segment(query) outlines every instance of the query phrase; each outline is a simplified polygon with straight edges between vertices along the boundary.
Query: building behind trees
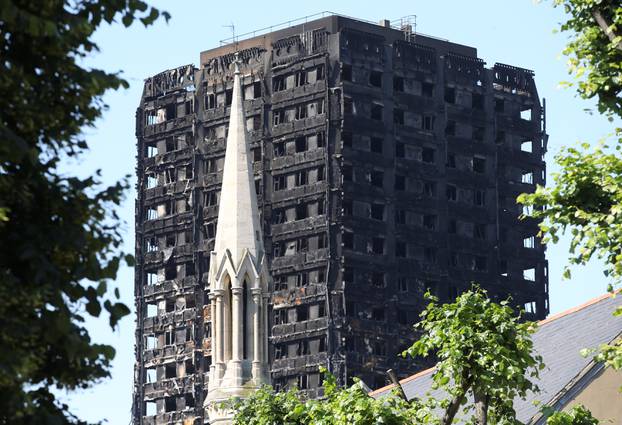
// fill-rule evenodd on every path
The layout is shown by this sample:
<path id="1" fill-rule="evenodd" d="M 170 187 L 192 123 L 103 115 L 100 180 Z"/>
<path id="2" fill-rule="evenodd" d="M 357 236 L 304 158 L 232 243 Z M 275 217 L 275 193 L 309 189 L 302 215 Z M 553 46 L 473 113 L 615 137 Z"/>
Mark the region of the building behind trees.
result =
<path id="1" fill-rule="evenodd" d="M 136 117 L 138 194 L 136 205 L 136 359 L 133 414 L 134 424 L 204 423 L 203 407 L 211 358 L 211 321 L 206 281 L 214 240 L 233 80 L 232 64 L 236 50 L 241 58 L 248 134 L 251 142 L 255 182 L 271 276 L 269 360 L 273 387 L 281 390 L 295 385 L 313 397 L 321 394 L 319 366 L 327 366 L 343 384 L 357 376 L 376 389 L 384 384 L 386 369 L 393 368 L 401 378 L 427 366 L 397 356 L 413 341 L 412 327 L 424 305 L 426 290 L 447 301 L 477 282 L 499 301 L 508 297 L 532 319 L 542 319 L 548 314 L 548 281 L 544 247 L 537 237 L 537 222 L 518 219 L 523 210 L 514 202 L 517 195 L 545 184 L 546 117 L 530 70 L 497 63 L 487 67 L 474 48 L 416 33 L 406 19 L 397 27 L 385 20 L 378 24 L 332 15 L 201 52 L 199 66 L 181 66 L 147 79 Z"/>

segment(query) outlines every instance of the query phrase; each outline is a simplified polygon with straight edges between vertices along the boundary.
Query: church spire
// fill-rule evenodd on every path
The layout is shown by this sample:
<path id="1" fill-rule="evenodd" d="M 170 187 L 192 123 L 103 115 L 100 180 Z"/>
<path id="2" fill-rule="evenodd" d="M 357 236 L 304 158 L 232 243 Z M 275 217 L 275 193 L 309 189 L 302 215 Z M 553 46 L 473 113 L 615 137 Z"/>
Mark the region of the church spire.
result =
<path id="1" fill-rule="evenodd" d="M 252 164 L 246 130 L 246 122 L 239 64 L 236 53 L 234 80 L 230 117 L 223 174 L 214 252 L 218 253 L 219 261 L 227 248 L 230 252 L 233 260 L 238 262 L 246 248 L 254 258 L 261 258 L 264 252 L 259 217 L 259 213 Z"/>
<path id="2" fill-rule="evenodd" d="M 269 382 L 267 358 L 268 334 L 267 326 L 268 286 L 269 278 L 267 262 L 265 257 L 249 145 L 247 138 L 240 68 L 240 64 L 236 54 L 233 92 L 223 174 L 214 250 L 211 252 L 208 277 L 211 321 L 211 350 L 212 356 L 207 395 L 204 404 L 211 425 L 229 425 L 234 414 L 221 404 L 233 397 L 243 398 Z"/>

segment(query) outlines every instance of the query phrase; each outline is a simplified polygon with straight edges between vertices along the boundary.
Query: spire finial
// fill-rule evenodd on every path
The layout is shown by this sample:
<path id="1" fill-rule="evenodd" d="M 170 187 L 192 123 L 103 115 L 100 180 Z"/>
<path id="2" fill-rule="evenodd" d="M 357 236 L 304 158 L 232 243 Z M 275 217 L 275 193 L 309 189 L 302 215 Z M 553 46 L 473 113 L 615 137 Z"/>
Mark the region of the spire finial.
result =
<path id="1" fill-rule="evenodd" d="M 240 62 L 241 64 L 240 56 L 238 51 L 236 51 L 235 54 L 233 64 L 234 62 L 234 74 L 238 75 L 239 74 L 241 73 L 240 68 Z"/>

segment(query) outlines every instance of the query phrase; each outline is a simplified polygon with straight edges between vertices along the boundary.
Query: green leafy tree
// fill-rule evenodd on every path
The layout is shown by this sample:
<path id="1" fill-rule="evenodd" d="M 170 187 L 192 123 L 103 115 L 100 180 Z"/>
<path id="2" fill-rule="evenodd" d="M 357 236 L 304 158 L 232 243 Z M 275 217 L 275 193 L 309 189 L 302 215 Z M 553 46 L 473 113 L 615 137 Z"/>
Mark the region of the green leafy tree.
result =
<path id="1" fill-rule="evenodd" d="M 296 389 L 279 393 L 268 387 L 264 387 L 245 400 L 235 400 L 229 405 L 235 412 L 234 423 L 238 425 L 275 425 L 279 424 L 292 425 L 366 425 L 380 424 L 395 425 L 418 423 L 423 424 L 434 424 L 438 423 L 428 406 L 416 401 L 410 403 L 393 393 L 379 399 L 371 398 L 358 380 L 348 388 L 338 388 L 334 376 L 322 369 L 325 379 L 323 384 L 324 398 L 320 400 L 304 400 Z"/>
<path id="2" fill-rule="evenodd" d="M 88 147 L 81 130 L 93 126 L 105 108 L 102 97 L 106 91 L 129 85 L 118 74 L 85 67 L 83 59 L 99 50 L 91 37 L 100 24 L 113 23 L 120 18 L 126 27 L 136 19 L 146 26 L 155 21 L 161 13 L 140 0 L 50 0 L 46 1 L 0 0 L 0 163 L 0 356 L 0 424 L 72 424 L 83 423 L 55 398 L 53 389 L 66 390 L 82 389 L 107 376 L 115 351 L 111 346 L 93 343 L 84 325 L 86 315 L 98 317 L 105 309 L 112 327 L 130 310 L 118 300 L 118 288 L 111 294 L 106 283 L 114 278 L 122 261 L 133 262 L 121 249 L 120 221 L 115 211 L 128 185 L 126 179 L 106 188 L 100 182 L 100 174 L 83 179 L 60 171 L 61 158 L 78 158 Z"/>
<path id="3" fill-rule="evenodd" d="M 284 392 L 276 392 L 269 386 L 264 386 L 246 399 L 233 399 L 227 406 L 235 411 L 234 423 L 240 425 L 273 425 L 277 424 L 292 425 L 301 425 L 307 423 L 303 419 L 306 412 L 306 408 L 297 391 L 291 390 Z"/>
<path id="4" fill-rule="evenodd" d="M 612 367 L 617 370 L 622 370 L 622 338 L 618 338 L 617 340 L 610 344 L 605 344 L 601 345 L 599 352 L 596 356 L 596 360 L 599 361 L 604 362 L 606 366 Z"/>
<path id="5" fill-rule="evenodd" d="M 547 419 L 547 425 L 598 425 L 599 421 L 592 416 L 591 412 L 581 405 L 573 407 L 569 412 L 548 412 L 551 414 Z"/>
<path id="6" fill-rule="evenodd" d="M 553 176 L 553 185 L 547 189 L 539 185 L 533 194 L 520 194 L 518 201 L 533 208 L 531 216 L 542 220 L 540 231 L 543 243 L 558 242 L 560 234 L 570 233 L 571 238 L 569 264 L 574 265 L 586 265 L 594 256 L 605 261 L 605 275 L 611 277 L 614 284 L 618 284 L 622 276 L 622 159 L 618 149 L 615 153 L 607 151 L 606 145 L 600 145 L 592 149 L 586 142 L 579 148 L 565 148 L 555 158 L 560 167 L 560 172 Z M 567 265 L 563 276 L 570 279 L 570 270 Z"/>
<path id="7" fill-rule="evenodd" d="M 414 357 L 434 354 L 439 359 L 433 376 L 434 386 L 443 390 L 450 397 L 443 402 L 446 407 L 441 423 L 445 425 L 451 424 L 462 405 L 467 405 L 465 413 L 473 409 L 473 422 L 478 424 L 495 423 L 516 423 L 516 415 L 512 401 L 517 397 L 525 397 L 528 391 L 538 391 L 537 387 L 529 378 L 538 378 L 538 371 L 544 367 L 540 356 L 532 354 L 531 334 L 536 330 L 536 324 L 529 322 L 522 323 L 506 300 L 498 304 L 489 299 L 485 291 L 477 287 L 462 294 L 452 304 L 439 304 L 437 299 L 428 295 L 431 302 L 422 313 L 422 320 L 415 326 L 423 335 L 404 353 Z"/>
<path id="8" fill-rule="evenodd" d="M 569 72 L 576 77 L 576 83 L 578 94 L 584 99 L 596 99 L 599 112 L 609 115 L 622 116 L 622 80 L 620 76 L 622 64 L 622 4 L 617 0 L 554 0 L 554 6 L 563 8 L 569 18 L 567 22 L 561 24 L 560 30 L 569 35 L 570 39 L 563 53 L 568 57 Z"/>
<path id="9" fill-rule="evenodd" d="M 607 146 L 604 140 L 593 146 L 586 142 L 577 147 L 564 148 L 554 159 L 561 169 L 553 178 L 553 185 L 547 188 L 537 187 L 535 193 L 519 195 L 518 202 L 533 208 L 530 215 L 541 220 L 540 233 L 544 242 L 557 242 L 561 234 L 570 233 L 569 265 L 586 265 L 593 257 L 605 261 L 604 274 L 612 280 L 608 289 L 612 290 L 622 282 L 622 156 L 622 129 L 616 127 L 608 138 L 614 141 Z M 576 80 L 568 86 L 575 85 L 580 98 L 595 100 L 599 111 L 612 121 L 622 118 L 622 4 L 617 0 L 554 0 L 555 6 L 562 7 L 569 17 L 568 21 L 561 24 L 561 31 L 569 35 L 569 41 L 564 51 L 569 59 L 569 72 Z M 619 369 L 622 365 L 622 344 L 618 343 L 605 347 L 603 355 L 611 366 Z M 571 278 L 570 268 L 565 267 L 564 278 Z M 622 315 L 622 307 L 614 313 Z"/>

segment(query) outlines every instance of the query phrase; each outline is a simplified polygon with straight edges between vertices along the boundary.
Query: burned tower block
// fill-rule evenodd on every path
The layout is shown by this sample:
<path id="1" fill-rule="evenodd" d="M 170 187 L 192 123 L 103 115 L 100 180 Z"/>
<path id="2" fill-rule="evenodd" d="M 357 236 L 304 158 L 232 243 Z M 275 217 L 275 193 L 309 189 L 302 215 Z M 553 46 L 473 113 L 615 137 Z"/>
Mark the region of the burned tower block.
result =
<path id="1" fill-rule="evenodd" d="M 498 300 L 509 297 L 532 319 L 543 319 L 548 311 L 548 280 L 544 246 L 540 244 L 536 220 L 518 220 L 523 211 L 515 202 L 516 196 L 545 183 L 546 138 L 544 112 L 530 70 L 497 63 L 487 68 L 474 48 L 396 28 L 384 21 L 379 25 L 334 15 L 201 52 L 199 68 L 189 65 L 169 70 L 147 79 L 137 113 L 136 292 L 137 324 L 133 424 L 204 424 L 211 403 L 227 393 L 222 389 L 269 382 L 278 390 L 296 385 L 312 397 L 321 395 L 319 366 L 326 366 L 344 384 L 357 375 L 373 388 L 385 384 L 385 371 L 392 367 L 401 378 L 425 366 L 396 356 L 413 341 L 412 325 L 425 304 L 426 289 L 449 301 L 476 281 Z M 233 63 L 239 50 L 240 74 L 236 77 Z M 229 145 L 239 152 L 229 159 Z M 237 79 L 242 101 L 234 88 Z"/>

